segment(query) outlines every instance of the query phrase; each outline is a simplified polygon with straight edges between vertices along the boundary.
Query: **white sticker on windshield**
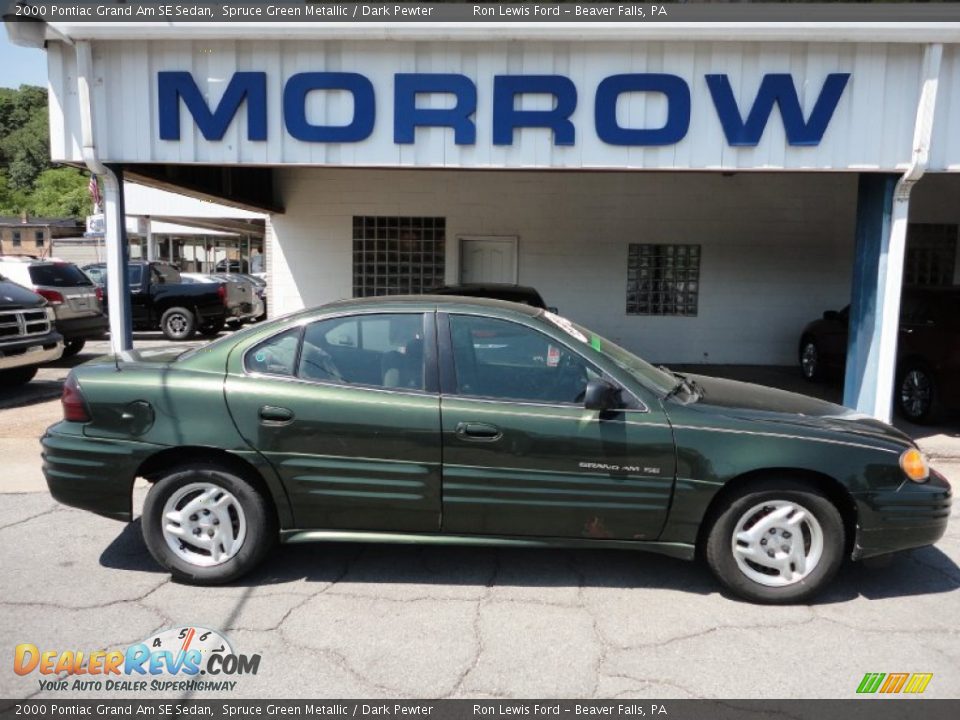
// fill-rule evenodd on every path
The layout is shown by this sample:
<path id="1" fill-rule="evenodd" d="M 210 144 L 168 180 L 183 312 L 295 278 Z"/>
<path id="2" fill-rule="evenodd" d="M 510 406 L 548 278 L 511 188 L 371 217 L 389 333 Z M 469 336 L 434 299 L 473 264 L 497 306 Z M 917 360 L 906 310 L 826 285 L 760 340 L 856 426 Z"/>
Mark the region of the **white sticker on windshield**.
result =
<path id="1" fill-rule="evenodd" d="M 544 311 L 543 316 L 552 323 L 569 335 L 582 342 L 587 343 L 588 339 L 585 335 L 578 330 L 574 326 L 571 321 L 548 311 Z"/>

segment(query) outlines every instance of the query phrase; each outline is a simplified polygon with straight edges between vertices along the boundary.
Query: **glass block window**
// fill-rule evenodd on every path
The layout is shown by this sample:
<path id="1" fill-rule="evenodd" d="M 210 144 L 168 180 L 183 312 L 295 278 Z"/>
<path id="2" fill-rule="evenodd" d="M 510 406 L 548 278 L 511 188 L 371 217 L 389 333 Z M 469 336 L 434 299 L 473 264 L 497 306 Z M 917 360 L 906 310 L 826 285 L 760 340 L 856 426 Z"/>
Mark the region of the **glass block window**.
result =
<path id="1" fill-rule="evenodd" d="M 357 297 L 420 293 L 443 285 L 445 265 L 445 217 L 409 217 L 355 216 L 353 220 L 353 295 Z"/>
<path id="2" fill-rule="evenodd" d="M 667 315 L 696 316 L 698 311 L 698 298 L 701 246 L 690 244 L 648 244 L 630 243 L 628 252 L 626 313 L 636 315 Z"/>
<path id="3" fill-rule="evenodd" d="M 908 226 L 907 249 L 904 271 L 904 281 L 905 285 L 926 286 L 937 286 L 952 285 L 956 260 L 958 229 L 957 224 L 930 224 L 912 223 Z"/>

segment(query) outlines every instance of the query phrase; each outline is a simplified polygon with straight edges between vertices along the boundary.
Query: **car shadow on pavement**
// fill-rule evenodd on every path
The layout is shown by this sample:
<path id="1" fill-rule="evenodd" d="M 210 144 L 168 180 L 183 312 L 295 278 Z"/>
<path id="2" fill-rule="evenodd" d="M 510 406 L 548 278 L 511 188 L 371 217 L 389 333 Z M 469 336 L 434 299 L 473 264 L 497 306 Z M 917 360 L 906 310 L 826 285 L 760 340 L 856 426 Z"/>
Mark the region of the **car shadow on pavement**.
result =
<path id="1" fill-rule="evenodd" d="M 257 570 L 229 585 L 237 587 L 273 586 L 299 582 L 433 585 L 440 586 L 660 589 L 707 595 L 722 591 L 703 562 L 689 562 L 651 554 L 627 551 L 396 545 L 369 543 L 315 543 L 278 547 Z M 813 602 L 820 604 L 847 602 L 856 598 L 879 599 L 954 592 L 960 587 L 960 569 L 949 557 L 933 546 L 892 557 L 885 567 L 869 567 L 861 563 L 846 562 L 829 588 Z M 127 525 L 101 554 L 100 564 L 107 569 L 146 572 L 165 572 L 152 558 L 143 543 L 139 519 Z"/>

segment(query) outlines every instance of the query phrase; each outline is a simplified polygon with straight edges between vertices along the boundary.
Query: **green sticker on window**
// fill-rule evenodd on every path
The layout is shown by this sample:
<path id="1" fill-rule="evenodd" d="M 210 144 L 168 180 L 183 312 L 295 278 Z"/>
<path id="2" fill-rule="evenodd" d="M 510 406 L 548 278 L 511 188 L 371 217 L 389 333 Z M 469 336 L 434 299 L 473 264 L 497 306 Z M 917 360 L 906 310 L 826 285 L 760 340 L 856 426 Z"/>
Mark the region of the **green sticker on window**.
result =
<path id="1" fill-rule="evenodd" d="M 593 349 L 600 351 L 601 349 L 601 341 L 599 337 L 594 335 L 595 336 L 591 336 L 590 344 Z"/>

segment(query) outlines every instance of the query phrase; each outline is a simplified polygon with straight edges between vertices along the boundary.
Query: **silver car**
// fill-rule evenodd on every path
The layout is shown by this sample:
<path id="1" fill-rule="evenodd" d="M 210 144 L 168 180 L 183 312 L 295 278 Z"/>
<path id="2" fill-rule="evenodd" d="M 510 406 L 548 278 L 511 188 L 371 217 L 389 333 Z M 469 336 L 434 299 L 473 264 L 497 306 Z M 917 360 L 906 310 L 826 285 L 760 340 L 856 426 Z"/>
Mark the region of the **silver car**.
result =
<path id="1" fill-rule="evenodd" d="M 108 319 L 103 310 L 103 300 L 102 289 L 73 263 L 27 258 L 1 257 L 0 262 L 0 274 L 32 290 L 46 299 L 54 311 L 56 329 L 64 338 L 63 357 L 75 355 L 82 350 L 87 340 L 101 337 L 108 331 Z"/>

